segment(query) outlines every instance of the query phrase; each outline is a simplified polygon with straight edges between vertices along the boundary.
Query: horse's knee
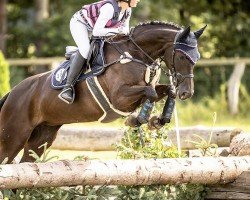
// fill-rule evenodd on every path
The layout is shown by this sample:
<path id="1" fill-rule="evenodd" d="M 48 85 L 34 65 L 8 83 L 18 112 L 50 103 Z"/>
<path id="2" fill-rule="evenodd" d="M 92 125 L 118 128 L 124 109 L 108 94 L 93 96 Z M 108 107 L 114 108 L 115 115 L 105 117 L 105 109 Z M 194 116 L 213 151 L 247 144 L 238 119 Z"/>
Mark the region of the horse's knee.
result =
<path id="1" fill-rule="evenodd" d="M 156 91 L 153 87 L 147 87 L 145 91 L 147 99 L 151 100 L 150 101 L 150 102 L 154 102 L 158 97 L 158 95 Z"/>

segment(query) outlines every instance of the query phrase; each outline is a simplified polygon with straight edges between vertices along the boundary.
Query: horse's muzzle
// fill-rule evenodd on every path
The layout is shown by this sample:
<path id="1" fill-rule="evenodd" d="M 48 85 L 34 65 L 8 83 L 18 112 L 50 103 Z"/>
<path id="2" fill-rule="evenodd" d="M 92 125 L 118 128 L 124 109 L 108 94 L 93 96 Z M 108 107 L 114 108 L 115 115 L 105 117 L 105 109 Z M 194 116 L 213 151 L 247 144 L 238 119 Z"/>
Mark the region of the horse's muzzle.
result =
<path id="1" fill-rule="evenodd" d="M 179 99 L 184 100 L 185 100 L 192 97 L 194 93 L 194 91 L 184 90 L 183 91 L 179 91 L 178 93 Z"/>

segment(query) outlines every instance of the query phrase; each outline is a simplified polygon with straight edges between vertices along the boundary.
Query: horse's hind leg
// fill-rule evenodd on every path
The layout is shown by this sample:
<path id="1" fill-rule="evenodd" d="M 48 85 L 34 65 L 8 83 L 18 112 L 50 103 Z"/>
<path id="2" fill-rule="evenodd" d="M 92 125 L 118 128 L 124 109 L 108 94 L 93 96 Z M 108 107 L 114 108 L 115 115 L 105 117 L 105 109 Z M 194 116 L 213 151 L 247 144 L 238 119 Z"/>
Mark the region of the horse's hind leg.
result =
<path id="1" fill-rule="evenodd" d="M 30 154 L 29 150 L 33 150 L 39 157 L 43 154 L 44 148 L 39 148 L 39 147 L 47 142 L 47 147 L 50 147 L 55 139 L 57 134 L 57 132 L 61 126 L 62 125 L 57 126 L 39 125 L 33 131 L 31 135 L 24 148 L 24 153 L 22 158 L 20 162 L 34 162 L 35 160 Z"/>

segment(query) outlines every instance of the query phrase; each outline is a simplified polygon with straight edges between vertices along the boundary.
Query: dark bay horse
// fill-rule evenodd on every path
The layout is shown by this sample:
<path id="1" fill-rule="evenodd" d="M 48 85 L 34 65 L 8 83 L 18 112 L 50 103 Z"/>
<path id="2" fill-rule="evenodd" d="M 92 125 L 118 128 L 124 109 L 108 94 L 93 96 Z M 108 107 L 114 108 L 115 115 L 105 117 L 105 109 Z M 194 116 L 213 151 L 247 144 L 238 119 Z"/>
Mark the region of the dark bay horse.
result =
<path id="1" fill-rule="evenodd" d="M 203 28 L 195 32 L 191 32 L 189 27 L 185 29 L 169 23 L 153 22 L 136 26 L 129 36 L 119 36 L 112 39 L 120 49 L 127 52 L 134 58 L 143 62 L 136 62 L 132 61 L 125 64 L 117 63 L 107 68 L 105 72 L 98 77 L 99 82 L 113 107 L 123 112 L 134 112 L 147 98 L 151 101 L 157 101 L 166 96 L 169 89 L 169 85 L 157 85 L 153 87 L 145 82 L 146 65 L 151 65 L 154 60 L 161 58 L 166 64 L 172 72 L 178 83 L 179 97 L 182 100 L 189 98 L 193 95 L 194 90 L 193 77 L 193 67 L 198 58 L 197 41 L 204 29 Z M 35 160 L 29 156 L 29 150 L 35 151 L 38 155 L 42 155 L 42 149 L 37 148 L 46 142 L 50 147 L 56 136 L 58 129 L 64 124 L 82 122 L 89 122 L 96 121 L 103 115 L 103 111 L 94 99 L 87 87 L 86 81 L 80 82 L 75 86 L 76 96 L 74 103 L 70 105 L 66 104 L 57 97 L 60 91 L 51 89 L 51 72 L 48 72 L 30 77 L 26 79 L 12 89 L 6 96 L 1 99 L 0 104 L 0 164 L 7 156 L 9 164 L 13 160 L 20 150 L 24 148 L 24 154 L 20 162 Z M 104 49 L 107 62 L 112 62 L 121 56 L 120 52 L 110 43 L 106 43 Z M 110 122 L 118 117 L 108 116 Z M 191 54 L 194 49 L 196 54 Z"/>

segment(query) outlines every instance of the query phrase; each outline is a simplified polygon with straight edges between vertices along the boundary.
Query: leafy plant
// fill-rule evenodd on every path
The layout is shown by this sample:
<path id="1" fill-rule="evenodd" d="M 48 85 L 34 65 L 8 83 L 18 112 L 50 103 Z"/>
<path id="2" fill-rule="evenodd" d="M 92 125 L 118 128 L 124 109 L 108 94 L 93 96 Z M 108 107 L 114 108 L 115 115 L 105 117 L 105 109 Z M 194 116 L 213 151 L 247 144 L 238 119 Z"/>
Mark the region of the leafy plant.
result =
<path id="1" fill-rule="evenodd" d="M 209 140 L 207 141 L 203 138 L 200 136 L 196 134 L 192 134 L 200 141 L 187 141 L 194 144 L 196 148 L 200 150 L 202 154 L 202 156 L 212 156 L 216 154 L 216 151 L 219 145 L 211 143 L 212 138 L 213 134 L 213 129 L 216 122 L 217 116 L 216 112 L 214 112 L 213 115 L 213 123 L 211 129 Z"/>
<path id="2" fill-rule="evenodd" d="M 50 157 L 48 156 L 51 150 L 47 148 L 47 141 L 46 143 L 40 146 L 39 149 L 42 148 L 44 148 L 43 153 L 41 157 L 36 154 L 37 153 L 32 150 L 29 150 L 30 154 L 30 156 L 34 158 L 35 159 L 35 163 L 42 163 L 50 161 L 53 159 L 57 159 L 59 158 L 58 156 L 54 156 Z"/>

